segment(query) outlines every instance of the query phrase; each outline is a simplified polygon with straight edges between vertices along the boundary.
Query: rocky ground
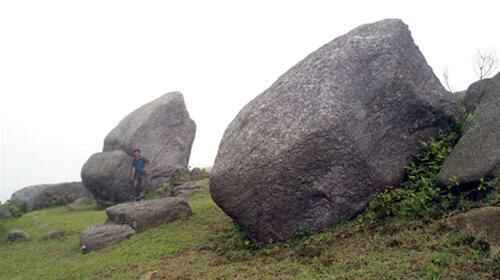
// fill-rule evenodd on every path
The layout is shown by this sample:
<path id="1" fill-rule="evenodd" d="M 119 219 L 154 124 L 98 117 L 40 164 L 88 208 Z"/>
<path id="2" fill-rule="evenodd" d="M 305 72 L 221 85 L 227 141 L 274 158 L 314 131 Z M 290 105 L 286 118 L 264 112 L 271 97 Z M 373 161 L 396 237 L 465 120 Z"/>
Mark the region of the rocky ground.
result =
<path id="1" fill-rule="evenodd" d="M 500 269 L 500 260 L 489 252 L 487 244 L 473 235 L 464 234 L 450 228 L 443 219 L 410 221 L 388 221 L 377 224 L 366 224 L 355 221 L 332 227 L 319 234 L 304 233 L 289 242 L 268 245 L 259 248 L 244 238 L 243 232 L 232 224 L 230 220 L 213 202 L 208 193 L 208 181 L 202 191 L 192 195 L 188 200 L 194 212 L 192 217 L 136 234 L 129 239 L 99 251 L 82 254 L 78 245 L 81 231 L 90 225 L 103 223 L 106 218 L 104 211 L 89 210 L 75 211 L 63 207 L 31 212 L 18 219 L 0 221 L 2 239 L 0 243 L 0 279 L 221 279 L 494 279 Z M 29 241 L 7 242 L 5 238 L 7 230 L 21 228 L 31 236 Z M 63 239 L 46 240 L 42 237 L 52 230 L 65 230 Z"/>

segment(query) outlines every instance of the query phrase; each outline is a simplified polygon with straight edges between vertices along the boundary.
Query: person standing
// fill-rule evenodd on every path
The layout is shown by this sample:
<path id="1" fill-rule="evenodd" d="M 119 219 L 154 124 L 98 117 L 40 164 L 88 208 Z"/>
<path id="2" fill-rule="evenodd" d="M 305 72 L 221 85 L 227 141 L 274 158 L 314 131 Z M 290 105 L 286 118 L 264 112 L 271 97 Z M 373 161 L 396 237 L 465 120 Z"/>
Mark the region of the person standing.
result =
<path id="1" fill-rule="evenodd" d="M 133 182 L 133 186 L 139 200 L 144 198 L 144 192 L 143 184 L 145 179 L 146 173 L 145 168 L 149 161 L 141 155 L 141 150 L 137 148 L 133 151 L 134 160 L 133 158 L 129 176 L 131 181 Z"/>

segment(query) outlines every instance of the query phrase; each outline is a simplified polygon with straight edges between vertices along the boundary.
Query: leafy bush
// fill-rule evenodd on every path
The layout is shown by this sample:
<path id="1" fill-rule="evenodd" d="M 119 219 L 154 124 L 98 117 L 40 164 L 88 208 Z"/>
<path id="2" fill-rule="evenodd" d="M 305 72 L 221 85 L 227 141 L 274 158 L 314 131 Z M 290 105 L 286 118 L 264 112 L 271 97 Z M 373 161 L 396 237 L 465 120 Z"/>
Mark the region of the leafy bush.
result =
<path id="1" fill-rule="evenodd" d="M 360 217 L 361 221 L 375 222 L 382 219 L 394 217 L 415 219 L 439 216 L 451 210 L 467 208 L 470 202 L 484 199 L 495 187 L 497 179 L 489 178 L 483 178 L 476 184 L 462 185 L 454 177 L 446 187 L 438 184 L 438 175 L 445 160 L 462 135 L 463 126 L 459 125 L 447 133 L 443 133 L 420 146 L 417 154 L 406 168 L 406 175 L 400 186 L 396 188 L 389 188 L 377 195 L 370 203 L 366 212 Z"/>
<path id="2" fill-rule="evenodd" d="M 20 217 L 27 212 L 26 204 L 22 202 L 10 200 L 9 200 L 0 206 L 0 207 L 5 208 L 9 210 L 13 217 Z"/>
<path id="3" fill-rule="evenodd" d="M 172 186 L 176 186 L 181 185 L 187 182 L 191 181 L 191 174 L 189 170 L 187 169 L 177 169 L 171 177 L 170 179 L 170 183 Z"/>

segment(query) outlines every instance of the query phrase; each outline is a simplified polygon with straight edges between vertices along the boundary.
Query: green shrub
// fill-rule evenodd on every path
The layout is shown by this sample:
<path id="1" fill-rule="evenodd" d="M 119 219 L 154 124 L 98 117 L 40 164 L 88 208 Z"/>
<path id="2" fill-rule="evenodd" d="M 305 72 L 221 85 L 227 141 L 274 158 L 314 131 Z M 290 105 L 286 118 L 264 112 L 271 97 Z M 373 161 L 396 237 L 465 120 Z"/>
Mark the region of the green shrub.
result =
<path id="1" fill-rule="evenodd" d="M 189 170 L 187 169 L 177 169 L 171 177 L 170 180 L 170 185 L 175 186 L 181 185 L 187 182 L 191 181 L 191 175 Z"/>
<path id="2" fill-rule="evenodd" d="M 496 178 L 483 178 L 476 184 L 463 185 L 454 178 L 445 186 L 440 185 L 438 181 L 438 175 L 445 160 L 462 135 L 463 126 L 459 125 L 447 133 L 443 133 L 420 146 L 417 154 L 405 169 L 406 174 L 400 186 L 396 188 L 388 188 L 377 195 L 370 203 L 366 211 L 360 218 L 361 223 L 366 221 L 373 222 L 392 217 L 409 219 L 428 218 L 433 218 L 455 209 L 464 209 L 470 207 L 471 203 L 485 198 L 496 187 Z"/>
<path id="3" fill-rule="evenodd" d="M 0 206 L 8 209 L 14 218 L 15 217 L 20 217 L 27 212 L 27 208 L 25 203 L 18 201 L 9 200 Z"/>

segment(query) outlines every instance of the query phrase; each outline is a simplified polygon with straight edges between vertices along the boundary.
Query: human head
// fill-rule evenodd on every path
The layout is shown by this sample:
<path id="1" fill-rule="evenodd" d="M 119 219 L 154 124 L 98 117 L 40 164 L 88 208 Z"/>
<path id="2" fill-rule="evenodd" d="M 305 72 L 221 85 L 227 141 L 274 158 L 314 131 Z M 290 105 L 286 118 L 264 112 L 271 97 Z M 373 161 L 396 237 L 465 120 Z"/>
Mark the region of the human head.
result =
<path id="1" fill-rule="evenodd" d="M 137 148 L 133 150 L 133 154 L 135 158 L 139 158 L 141 154 L 141 150 Z"/>

